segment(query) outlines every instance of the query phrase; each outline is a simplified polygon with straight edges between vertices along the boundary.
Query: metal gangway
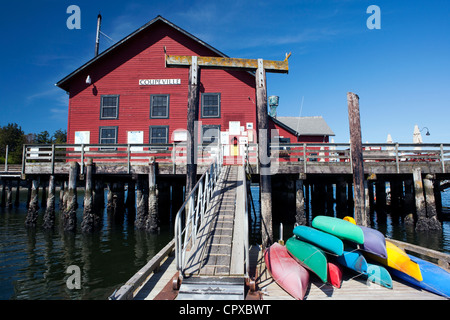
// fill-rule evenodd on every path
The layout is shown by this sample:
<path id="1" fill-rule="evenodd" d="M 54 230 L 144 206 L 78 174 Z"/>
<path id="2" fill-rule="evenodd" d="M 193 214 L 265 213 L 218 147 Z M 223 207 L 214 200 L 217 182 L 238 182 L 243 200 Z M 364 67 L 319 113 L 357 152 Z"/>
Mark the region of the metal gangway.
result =
<path id="1" fill-rule="evenodd" d="M 247 186 L 245 166 L 223 166 L 215 162 L 201 177 L 176 215 L 175 224 L 175 247 L 176 265 L 179 272 L 179 290 L 177 300 L 192 299 L 213 300 L 217 299 L 238 300 L 245 298 L 245 285 L 250 283 L 249 278 L 249 247 L 247 201 Z"/>

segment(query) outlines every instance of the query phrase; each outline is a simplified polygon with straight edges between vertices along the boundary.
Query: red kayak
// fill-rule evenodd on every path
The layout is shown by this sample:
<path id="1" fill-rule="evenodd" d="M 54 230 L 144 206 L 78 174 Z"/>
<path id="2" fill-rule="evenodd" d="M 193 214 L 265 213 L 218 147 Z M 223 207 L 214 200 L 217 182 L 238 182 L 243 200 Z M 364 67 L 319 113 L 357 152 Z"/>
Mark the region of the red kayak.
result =
<path id="1" fill-rule="evenodd" d="M 341 287 L 342 279 L 342 271 L 340 267 L 338 265 L 331 262 L 328 262 L 328 282 L 333 286 L 337 288 L 339 288 Z"/>
<path id="2" fill-rule="evenodd" d="M 275 243 L 265 251 L 264 256 L 266 266 L 276 283 L 297 300 L 301 300 L 303 299 L 309 284 L 309 272 L 294 259 L 290 255 L 287 250 L 286 247 L 277 243 Z"/>

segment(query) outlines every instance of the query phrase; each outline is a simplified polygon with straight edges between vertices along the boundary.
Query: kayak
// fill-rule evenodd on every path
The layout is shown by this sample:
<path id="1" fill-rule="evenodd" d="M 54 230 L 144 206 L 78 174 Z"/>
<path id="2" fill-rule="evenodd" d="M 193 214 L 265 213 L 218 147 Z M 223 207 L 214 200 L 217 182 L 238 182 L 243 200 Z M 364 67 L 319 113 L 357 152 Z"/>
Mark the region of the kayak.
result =
<path id="1" fill-rule="evenodd" d="M 309 284 L 309 272 L 301 265 L 291 257 L 286 248 L 286 247 L 278 243 L 275 243 L 265 251 L 264 256 L 266 266 L 276 283 L 294 298 L 301 301 L 304 297 Z"/>
<path id="2" fill-rule="evenodd" d="M 387 269 L 382 266 L 370 263 L 367 263 L 367 272 L 368 280 L 381 286 L 391 289 L 393 288 L 393 284 L 391 276 Z"/>
<path id="3" fill-rule="evenodd" d="M 450 299 L 450 273 L 438 266 L 432 263 L 416 257 L 409 255 L 410 259 L 418 264 L 420 268 L 423 279 L 423 281 L 418 281 L 412 277 L 404 273 L 394 269 L 391 269 L 391 273 L 395 276 L 422 289 L 426 290 L 445 297 Z"/>
<path id="4" fill-rule="evenodd" d="M 360 244 L 364 244 L 364 234 L 360 227 L 348 221 L 337 218 L 326 216 L 316 216 L 312 222 L 312 226 L 315 228 L 333 235 L 343 240 L 348 240 Z"/>
<path id="5" fill-rule="evenodd" d="M 356 225 L 356 222 L 353 217 L 347 216 L 343 218 L 343 220 L 351 222 L 351 223 Z"/>
<path id="6" fill-rule="evenodd" d="M 301 240 L 308 242 L 319 247 L 325 251 L 337 255 L 343 255 L 344 246 L 342 240 L 330 234 L 307 226 L 298 225 L 293 230 L 294 235 Z"/>
<path id="7" fill-rule="evenodd" d="M 367 262 L 363 255 L 358 250 L 354 250 L 350 248 L 346 247 L 344 251 L 343 255 L 336 258 L 336 261 L 343 266 L 359 273 L 367 274 L 367 269 L 368 267 Z"/>
<path id="8" fill-rule="evenodd" d="M 321 249 L 317 247 L 312 244 L 302 241 L 293 236 L 286 241 L 286 247 L 289 253 L 302 265 L 315 274 L 325 283 L 327 282 L 327 259 L 325 253 Z"/>
<path id="9" fill-rule="evenodd" d="M 377 230 L 368 227 L 360 226 L 363 232 L 364 236 L 364 243 L 360 247 L 361 250 L 371 253 L 375 255 L 379 256 L 384 259 L 387 259 L 386 242 L 385 237 L 382 233 Z"/>
<path id="10" fill-rule="evenodd" d="M 382 264 L 389 267 L 402 272 L 412 277 L 418 281 L 422 281 L 423 279 L 419 265 L 415 262 L 411 260 L 404 250 L 401 249 L 388 240 L 386 240 L 387 259 L 384 259 L 376 255 L 369 253 L 365 253 L 365 255 Z"/>
<path id="11" fill-rule="evenodd" d="M 332 262 L 328 262 L 328 282 L 333 286 L 337 288 L 340 288 L 342 283 L 342 278 L 343 274 L 341 269 L 338 264 L 336 264 Z"/>

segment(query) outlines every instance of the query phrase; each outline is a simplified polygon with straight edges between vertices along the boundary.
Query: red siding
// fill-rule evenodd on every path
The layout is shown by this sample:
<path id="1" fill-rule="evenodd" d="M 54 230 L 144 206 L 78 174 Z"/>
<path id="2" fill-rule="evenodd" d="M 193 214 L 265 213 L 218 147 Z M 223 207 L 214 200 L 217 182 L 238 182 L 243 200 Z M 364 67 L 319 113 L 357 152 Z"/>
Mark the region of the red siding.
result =
<path id="1" fill-rule="evenodd" d="M 68 143 L 74 143 L 74 131 L 90 131 L 90 143 L 99 143 L 99 126 L 118 126 L 118 143 L 127 143 L 127 131 L 144 131 L 144 143 L 149 143 L 149 125 L 168 125 L 170 143 L 173 130 L 185 128 L 187 120 L 188 68 L 165 68 L 164 57 L 164 46 L 170 55 L 218 56 L 213 51 L 175 29 L 162 22 L 157 22 L 144 32 L 135 36 L 127 41 L 125 46 L 119 47 L 103 57 L 71 79 L 70 88 L 68 127 Z M 213 119 L 202 119 L 199 109 L 199 120 L 203 125 L 220 124 L 222 131 L 228 129 L 228 121 L 240 121 L 242 127 L 247 122 L 252 122 L 256 130 L 255 93 L 254 76 L 246 72 L 229 72 L 221 70 L 205 70 L 201 71 L 201 92 L 221 93 L 221 117 Z M 150 119 L 150 94 L 170 94 L 169 119 Z M 118 120 L 100 120 L 100 103 L 102 95 L 120 95 Z M 181 85 L 163 85 L 139 86 L 139 79 L 181 79 Z M 84 82 L 89 74 L 92 80 L 91 86 Z"/>

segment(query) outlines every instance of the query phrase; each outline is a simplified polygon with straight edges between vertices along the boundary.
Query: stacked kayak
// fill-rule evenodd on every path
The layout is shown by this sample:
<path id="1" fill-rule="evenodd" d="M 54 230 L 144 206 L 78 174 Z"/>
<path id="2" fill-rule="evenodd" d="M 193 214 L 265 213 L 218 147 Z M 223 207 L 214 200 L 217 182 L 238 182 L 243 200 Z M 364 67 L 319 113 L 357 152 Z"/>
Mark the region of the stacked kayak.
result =
<path id="1" fill-rule="evenodd" d="M 384 259 L 379 256 L 369 253 L 365 255 L 376 261 L 393 269 L 401 272 L 419 281 L 423 281 L 420 268 L 418 264 L 410 259 L 410 257 L 401 249 L 396 246 L 390 241 L 386 240 L 387 259 Z"/>
<path id="2" fill-rule="evenodd" d="M 348 221 L 332 217 L 324 216 L 318 216 L 313 219 L 312 223 L 312 227 L 333 235 L 343 240 L 346 240 L 354 242 L 358 244 L 364 244 L 364 234 L 360 227 Z"/>
<path id="3" fill-rule="evenodd" d="M 286 241 L 286 247 L 289 253 L 302 265 L 314 273 L 325 283 L 327 282 L 327 276 L 328 272 L 327 265 L 327 259 L 324 251 L 310 243 L 302 241 L 293 236 Z"/>
<path id="4" fill-rule="evenodd" d="M 309 272 L 292 258 L 289 254 L 285 246 L 275 243 L 265 251 L 264 257 L 266 266 L 274 279 L 278 284 L 282 288 L 297 300 L 302 300 L 309 284 Z"/>
<path id="5" fill-rule="evenodd" d="M 436 265 L 415 257 L 407 255 L 404 251 L 385 238 L 381 232 L 371 228 L 356 225 L 354 219 L 350 217 L 342 219 L 325 216 L 316 216 L 311 223 L 312 227 L 304 226 L 296 226 L 293 231 L 293 236 L 286 241 L 286 247 L 276 243 L 268 249 L 265 254 L 266 265 L 276 282 L 296 299 L 303 299 L 310 279 L 308 271 L 313 273 L 324 283 L 328 283 L 337 288 L 341 287 L 343 275 L 341 266 L 367 277 L 367 280 L 389 289 L 393 289 L 393 284 L 391 274 L 418 287 L 446 297 L 450 299 L 450 273 Z"/>
<path id="6" fill-rule="evenodd" d="M 406 274 L 395 269 L 391 269 L 391 273 L 396 276 L 405 281 L 425 290 L 432 292 L 450 299 L 450 273 L 436 265 L 422 259 L 413 256 L 409 256 L 411 260 L 418 264 L 420 269 L 423 280 L 419 281 L 412 277 Z"/>

